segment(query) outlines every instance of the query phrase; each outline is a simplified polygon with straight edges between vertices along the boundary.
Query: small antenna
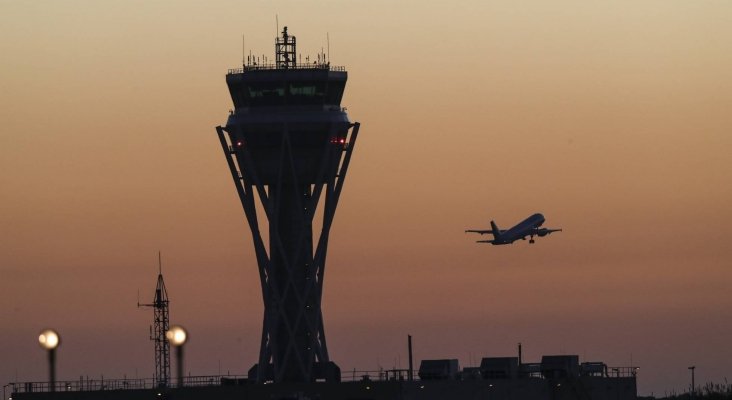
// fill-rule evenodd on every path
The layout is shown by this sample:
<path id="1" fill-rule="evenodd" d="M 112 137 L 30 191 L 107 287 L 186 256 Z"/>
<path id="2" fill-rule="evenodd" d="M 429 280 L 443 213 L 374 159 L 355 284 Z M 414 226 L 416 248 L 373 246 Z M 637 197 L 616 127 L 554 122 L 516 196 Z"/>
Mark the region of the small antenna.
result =
<path id="1" fill-rule="evenodd" d="M 162 275 L 162 266 L 161 257 L 161 253 L 159 250 L 159 275 Z"/>
<path id="2" fill-rule="evenodd" d="M 246 36 L 242 35 L 242 64 L 245 65 L 246 63 L 246 58 L 245 41 L 245 37 Z"/>
<path id="3" fill-rule="evenodd" d="M 329 32 L 326 33 L 327 37 L 327 62 L 328 64 L 330 59 L 329 56 L 330 51 L 329 36 Z"/>

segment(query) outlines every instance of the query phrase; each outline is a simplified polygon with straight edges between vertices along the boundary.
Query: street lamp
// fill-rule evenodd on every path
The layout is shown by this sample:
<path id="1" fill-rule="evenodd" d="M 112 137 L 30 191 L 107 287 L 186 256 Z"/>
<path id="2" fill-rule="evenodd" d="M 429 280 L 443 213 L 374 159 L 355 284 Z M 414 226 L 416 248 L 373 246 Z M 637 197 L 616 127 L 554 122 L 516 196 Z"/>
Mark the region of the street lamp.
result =
<path id="1" fill-rule="evenodd" d="M 166 333 L 166 337 L 171 344 L 175 347 L 176 353 L 178 388 L 183 387 L 183 348 L 188 338 L 188 333 L 182 326 L 174 325 Z"/>
<path id="2" fill-rule="evenodd" d="M 55 392 L 56 373 L 55 369 L 56 357 L 56 348 L 60 345 L 61 339 L 58 333 L 52 329 L 44 329 L 39 335 L 38 340 L 41 347 L 47 350 L 48 354 L 49 370 L 50 391 Z"/>
<path id="3" fill-rule="evenodd" d="M 687 368 L 691 371 L 691 387 L 690 396 L 692 399 L 695 398 L 695 366 L 691 366 Z"/>

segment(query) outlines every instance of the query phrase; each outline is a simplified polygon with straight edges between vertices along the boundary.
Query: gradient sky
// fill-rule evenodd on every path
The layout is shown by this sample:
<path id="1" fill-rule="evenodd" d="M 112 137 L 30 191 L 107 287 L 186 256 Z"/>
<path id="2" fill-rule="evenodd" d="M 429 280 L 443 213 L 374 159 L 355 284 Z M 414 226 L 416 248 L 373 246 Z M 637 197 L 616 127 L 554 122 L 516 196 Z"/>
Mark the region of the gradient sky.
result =
<path id="1" fill-rule="evenodd" d="M 157 250 L 162 250 L 173 323 L 185 324 L 191 334 L 187 366 L 191 374 L 244 373 L 258 358 L 262 305 L 250 234 L 213 127 L 225 123 L 231 104 L 224 78 L 227 69 L 241 66 L 241 34 L 254 54 L 272 56 L 276 14 L 298 39 L 299 53 L 315 55 L 330 37 L 330 61 L 348 67 L 349 81 L 343 103 L 362 128 L 331 236 L 323 305 L 330 355 L 344 370 L 407 367 L 406 334 L 414 335 L 415 358 L 459 358 L 463 367 L 477 363 L 481 357 L 515 355 L 517 342 L 523 342 L 525 361 L 539 361 L 542 354 L 579 354 L 583 361 L 604 361 L 612 366 L 640 365 L 639 394 L 686 390 L 690 365 L 697 365 L 697 383 L 732 378 L 732 247 L 729 243 L 732 211 L 732 3 L 728 1 L 462 1 L 182 1 L 0 1 L 0 382 L 46 380 L 45 357 L 35 337 L 47 325 L 60 330 L 59 378 L 153 376 L 153 347 L 147 336 L 153 313 L 136 309 L 138 288 L 144 301 L 151 301 L 157 272 Z M 463 229 L 487 227 L 491 218 L 506 227 L 535 212 L 545 213 L 548 225 L 565 231 L 536 241 L 498 247 L 477 244 Z"/>

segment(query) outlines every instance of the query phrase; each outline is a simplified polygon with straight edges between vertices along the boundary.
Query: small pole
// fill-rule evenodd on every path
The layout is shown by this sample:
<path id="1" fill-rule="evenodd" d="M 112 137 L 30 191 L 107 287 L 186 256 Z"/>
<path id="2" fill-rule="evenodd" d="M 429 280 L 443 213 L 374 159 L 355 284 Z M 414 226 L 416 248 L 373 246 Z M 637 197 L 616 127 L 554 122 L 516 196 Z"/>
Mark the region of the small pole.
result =
<path id="1" fill-rule="evenodd" d="M 521 368 L 522 362 L 522 344 L 520 341 L 518 344 L 518 361 L 519 369 Z"/>
<path id="2" fill-rule="evenodd" d="M 409 381 L 413 381 L 413 362 L 412 341 L 412 336 L 408 334 L 408 345 L 409 365 L 409 370 L 408 377 Z"/>
<path id="3" fill-rule="evenodd" d="M 49 369 L 50 387 L 50 392 L 55 392 L 56 380 L 56 347 L 48 350 Z"/>
<path id="4" fill-rule="evenodd" d="M 183 367 L 183 351 L 184 345 L 176 346 L 177 373 L 177 384 L 178 388 L 182 388 L 184 386 L 183 381 L 184 376 L 183 375 L 184 368 Z"/>
<path id="5" fill-rule="evenodd" d="M 694 399 L 695 397 L 695 366 L 688 367 L 689 370 L 691 370 L 691 388 L 690 395 L 691 399 Z"/>

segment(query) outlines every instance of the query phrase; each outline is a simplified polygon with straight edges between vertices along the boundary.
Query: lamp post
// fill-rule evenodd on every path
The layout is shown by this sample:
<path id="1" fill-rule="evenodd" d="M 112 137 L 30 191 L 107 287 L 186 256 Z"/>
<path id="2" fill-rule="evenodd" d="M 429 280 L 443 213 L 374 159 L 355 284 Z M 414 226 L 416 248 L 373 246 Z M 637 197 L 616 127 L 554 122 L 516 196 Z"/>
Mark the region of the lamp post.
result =
<path id="1" fill-rule="evenodd" d="M 38 338 L 41 347 L 47 350 L 48 354 L 49 370 L 50 391 L 55 393 L 56 373 L 55 369 L 56 357 L 56 348 L 60 345 L 61 339 L 58 333 L 52 329 L 45 329 L 40 334 Z"/>
<path id="2" fill-rule="evenodd" d="M 182 326 L 174 325 L 166 333 L 166 337 L 171 344 L 176 350 L 177 376 L 178 381 L 177 385 L 179 388 L 183 387 L 183 348 L 188 338 L 188 333 Z"/>
<path id="3" fill-rule="evenodd" d="M 687 368 L 691 371 L 691 388 L 690 395 L 691 399 L 694 399 L 695 397 L 695 366 L 691 366 Z"/>

